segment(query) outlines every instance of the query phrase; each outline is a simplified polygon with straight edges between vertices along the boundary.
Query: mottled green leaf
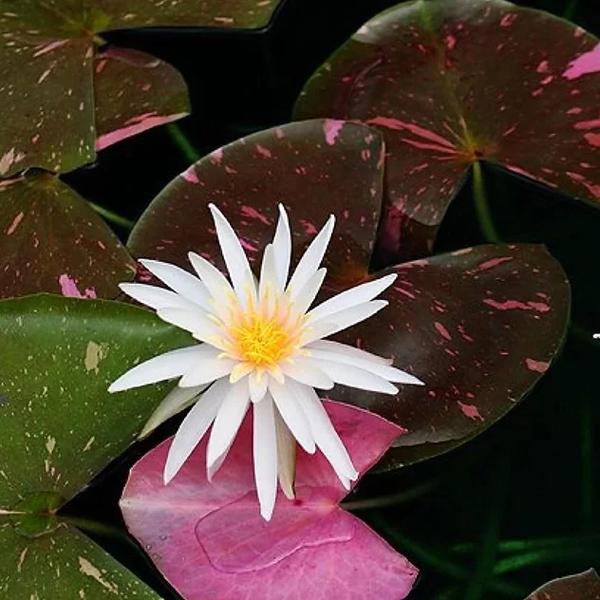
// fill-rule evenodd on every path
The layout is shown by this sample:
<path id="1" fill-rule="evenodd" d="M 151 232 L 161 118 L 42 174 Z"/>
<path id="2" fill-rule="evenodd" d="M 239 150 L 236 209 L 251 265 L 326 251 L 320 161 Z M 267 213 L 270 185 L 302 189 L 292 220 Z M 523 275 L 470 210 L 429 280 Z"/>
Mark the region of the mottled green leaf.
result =
<path id="1" fill-rule="evenodd" d="M 132 279 L 136 270 L 135 263 L 110 229 L 85 200 L 54 176 L 43 172 L 29 172 L 26 176 L 2 182 L 0 186 L 0 296 L 6 298 L 41 292 L 59 293 L 66 296 L 115 298 L 118 294 L 117 283 Z"/>
<path id="2" fill-rule="evenodd" d="M 499 164 L 516 173 L 576 197 L 597 202 L 600 198 L 599 160 L 600 130 L 598 103 L 600 88 L 600 46 L 597 38 L 578 27 L 549 14 L 516 6 L 502 0 L 418 0 L 401 4 L 366 23 L 313 76 L 300 96 L 295 112 L 297 118 L 328 117 L 359 120 L 379 128 L 385 135 L 387 151 L 386 180 L 387 195 L 379 247 L 391 263 L 430 254 L 438 228 L 448 207 L 475 161 L 482 159 Z"/>
<path id="3" fill-rule="evenodd" d="M 165 385 L 160 385 L 115 395 L 108 395 L 107 386 L 129 366 L 156 354 L 190 342 L 187 334 L 163 323 L 149 311 L 117 302 L 77 299 L 40 295 L 0 301 L 0 333 L 7 346 L 0 354 L 0 542 L 3 558 L 0 570 L 0 588 L 9 598 L 38 598 L 44 600 L 59 598 L 103 598 L 121 594 L 125 599 L 135 596 L 132 590 L 139 587 L 143 598 L 155 597 L 111 559 L 55 516 L 56 510 L 77 493 L 101 470 L 131 444 L 165 393 Z"/>
<path id="4" fill-rule="evenodd" d="M 278 4 L 277 0 L 213 0 L 209 2 L 148 0 L 3 0 L 0 12 L 0 103 L 4 109 L 0 129 L 0 176 L 9 176 L 33 166 L 56 172 L 68 172 L 94 160 L 96 138 L 121 130 L 121 134 L 101 140 L 100 148 L 127 136 L 122 130 L 134 126 L 129 135 L 146 128 L 184 116 L 189 110 L 186 88 L 176 70 L 161 62 L 159 71 L 150 72 L 147 59 L 141 66 L 135 59 L 127 64 L 128 76 L 123 80 L 124 65 L 107 67 L 102 83 L 96 86 L 97 73 L 106 57 L 97 56 L 98 35 L 104 31 L 134 27 L 179 25 L 242 28 L 254 28 L 266 25 Z M 123 91 L 122 102 L 115 103 L 113 98 Z M 102 113 L 95 116 L 94 102 L 101 107 Z M 163 95 L 157 89 L 160 83 Z M 127 109 L 120 113 L 124 103 Z M 143 91 L 150 84 L 153 88 Z"/>

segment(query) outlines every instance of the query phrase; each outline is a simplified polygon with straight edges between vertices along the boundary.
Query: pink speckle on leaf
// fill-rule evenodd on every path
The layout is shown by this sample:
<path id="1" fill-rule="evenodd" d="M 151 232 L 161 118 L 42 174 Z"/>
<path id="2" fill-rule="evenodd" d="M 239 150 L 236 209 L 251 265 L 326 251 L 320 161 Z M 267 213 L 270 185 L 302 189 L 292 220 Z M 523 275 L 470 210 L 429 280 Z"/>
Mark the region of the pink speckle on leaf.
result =
<path id="1" fill-rule="evenodd" d="M 546 60 L 542 60 L 538 65 L 536 69 L 537 74 L 538 73 L 549 73 L 550 71 L 549 66 L 549 62 Z"/>
<path id="2" fill-rule="evenodd" d="M 500 257 L 491 259 L 482 263 L 477 267 L 476 271 L 484 271 L 497 266 L 508 261 L 513 260 L 513 257 Z"/>
<path id="3" fill-rule="evenodd" d="M 500 302 L 490 298 L 485 298 L 482 302 L 494 308 L 501 310 L 513 310 L 517 309 L 530 311 L 531 310 L 542 313 L 546 313 L 552 309 L 546 303 L 531 301 L 523 302 L 515 300 L 508 300 Z"/>
<path id="4" fill-rule="evenodd" d="M 444 41 L 446 46 L 448 50 L 453 50 L 456 45 L 457 40 L 455 36 L 450 34 L 445 37 Z"/>
<path id="5" fill-rule="evenodd" d="M 583 54 L 569 63 L 568 68 L 564 71 L 562 75 L 569 80 L 573 80 L 587 74 L 595 73 L 600 71 L 600 44 L 597 44 L 594 49 Z"/>
<path id="6" fill-rule="evenodd" d="M 37 51 L 33 55 L 33 57 L 36 58 L 40 56 L 50 52 L 66 44 L 71 40 L 68 39 L 66 40 L 60 40 L 43 45 L 41 47 L 37 47 Z"/>
<path id="7" fill-rule="evenodd" d="M 589 144 L 595 147 L 600 147 L 600 133 L 585 133 L 584 137 Z"/>
<path id="8" fill-rule="evenodd" d="M 24 212 L 19 212 L 21 213 L 17 214 L 9 227 L 6 232 L 7 235 L 12 235 L 19 225 L 22 220 L 24 216 Z"/>
<path id="9" fill-rule="evenodd" d="M 441 336 L 448 340 L 452 339 L 450 334 L 443 324 L 439 322 L 434 322 L 434 326 L 435 328 Z"/>
<path id="10" fill-rule="evenodd" d="M 581 121 L 574 124 L 574 128 L 578 130 L 587 130 L 596 128 L 600 128 L 600 119 L 593 119 L 591 120 Z M 579 113 L 574 113 L 570 111 L 567 112 L 570 114 L 577 114 Z M 574 108 L 570 110 L 575 110 Z M 578 110 L 581 112 L 581 109 Z"/>
<path id="11" fill-rule="evenodd" d="M 517 14 L 515 13 L 508 13 L 501 18 L 500 25 L 502 27 L 510 27 L 514 22 L 517 18 Z"/>
<path id="12" fill-rule="evenodd" d="M 244 238 L 240 238 L 240 242 L 243 248 L 248 251 L 251 252 L 258 252 L 259 249 L 251 243 L 245 239 Z"/>
<path id="13" fill-rule="evenodd" d="M 67 274 L 62 274 L 59 278 L 59 282 L 61 289 L 61 294 L 66 297 L 85 298 L 97 298 L 96 293 L 93 287 L 85 289 L 83 295 L 79 290 L 75 281 Z"/>
<path id="14" fill-rule="evenodd" d="M 526 358 L 525 361 L 526 365 L 529 370 L 534 372 L 543 373 L 547 370 L 549 366 L 549 362 L 535 360 L 530 358 Z"/>
<path id="15" fill-rule="evenodd" d="M 344 121 L 332 119 L 325 119 L 323 126 L 326 141 L 328 145 L 334 145 L 336 142 L 343 127 L 345 123 Z"/>
<path id="16" fill-rule="evenodd" d="M 256 149 L 257 153 L 266 158 L 270 158 L 273 156 L 272 155 L 271 151 L 267 148 L 259 144 L 256 144 Z"/>
<path id="17" fill-rule="evenodd" d="M 318 233 L 318 229 L 316 228 L 314 224 L 306 220 L 301 219 L 300 222 L 304 228 L 307 235 L 313 235 Z"/>
<path id="18" fill-rule="evenodd" d="M 223 157 L 223 148 L 219 148 L 215 150 L 210 154 L 210 159 L 212 163 L 216 165 L 220 165 L 222 163 Z"/>
<path id="19" fill-rule="evenodd" d="M 181 177 L 186 181 L 193 184 L 197 184 L 200 183 L 195 170 L 196 169 L 192 166 L 185 171 L 181 174 Z"/>
<path id="20" fill-rule="evenodd" d="M 472 420 L 478 420 L 483 422 L 484 419 L 479 412 L 478 408 L 475 405 L 463 403 L 458 400 L 458 405 L 465 416 Z"/>
<path id="21" fill-rule="evenodd" d="M 245 205 L 243 205 L 240 209 L 241 214 L 246 218 L 255 219 L 261 221 L 263 224 L 271 226 L 271 222 L 265 215 L 253 207 Z"/>

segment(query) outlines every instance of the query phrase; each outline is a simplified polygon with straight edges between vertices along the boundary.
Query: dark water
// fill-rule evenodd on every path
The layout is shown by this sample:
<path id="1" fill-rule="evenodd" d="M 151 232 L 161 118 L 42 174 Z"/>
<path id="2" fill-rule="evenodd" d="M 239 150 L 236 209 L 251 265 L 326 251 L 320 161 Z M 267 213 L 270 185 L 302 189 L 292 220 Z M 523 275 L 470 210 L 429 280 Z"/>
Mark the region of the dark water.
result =
<path id="1" fill-rule="evenodd" d="M 492 214 L 503 240 L 545 243 L 567 270 L 574 292 L 573 326 L 559 361 L 523 403 L 478 439 L 447 455 L 403 470 L 368 477 L 352 499 L 365 499 L 413 489 L 413 498 L 382 509 L 361 510 L 359 514 L 422 569 L 422 577 L 412 597 L 416 600 L 522 598 L 546 580 L 600 565 L 599 397 L 600 341 L 594 344 L 590 334 L 600 330 L 600 265 L 598 247 L 600 212 L 487 166 L 483 168 Z M 150 52 L 170 62 L 182 72 L 191 89 L 194 114 L 180 125 L 199 155 L 255 130 L 289 120 L 292 104 L 305 79 L 334 49 L 371 16 L 395 3 L 388 0 L 287 0 L 269 31 L 254 33 L 211 32 L 198 30 L 117 32 L 108 41 Z M 65 178 L 90 200 L 136 219 L 155 194 L 190 162 L 174 138 L 172 127 L 162 127 L 103 151 L 100 162 Z M 152 441 L 139 446 L 102 475 L 93 490 L 75 501 L 70 510 L 120 523 L 116 505 L 129 466 L 168 432 L 163 428 Z M 471 190 L 468 184 L 450 209 L 435 250 L 442 251 L 483 242 L 473 206 Z M 600 7 L 597 0 L 541 0 L 519 3 L 565 15 L 591 31 L 600 34 Z M 100 536 L 98 540 L 168 599 L 178 597 L 166 589 L 134 546 Z"/>

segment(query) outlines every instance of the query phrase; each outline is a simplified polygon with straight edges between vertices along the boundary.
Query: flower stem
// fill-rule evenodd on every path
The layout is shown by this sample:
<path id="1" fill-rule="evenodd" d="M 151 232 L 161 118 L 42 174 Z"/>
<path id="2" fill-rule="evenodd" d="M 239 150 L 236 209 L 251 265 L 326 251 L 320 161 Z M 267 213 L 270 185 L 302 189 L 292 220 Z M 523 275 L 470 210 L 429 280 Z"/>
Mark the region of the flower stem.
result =
<path id="1" fill-rule="evenodd" d="M 386 507 L 408 502 L 423 496 L 434 490 L 440 483 L 435 480 L 398 493 L 388 495 L 374 498 L 344 502 L 340 505 L 343 509 L 351 511 L 354 510 L 361 510 Z"/>
<path id="2" fill-rule="evenodd" d="M 81 530 L 100 535 L 104 537 L 129 540 L 127 533 L 122 529 L 105 523 L 83 518 L 70 516 L 65 516 L 61 515 L 60 520 Z"/>
<path id="3" fill-rule="evenodd" d="M 569 561 L 579 561 L 594 562 L 598 555 L 590 555 L 589 549 L 585 548 L 572 548 L 567 550 L 558 548 L 556 549 L 541 550 L 507 557 L 497 562 L 493 570 L 494 575 L 501 575 L 527 567 L 553 563 L 563 565 Z"/>
<path id="4" fill-rule="evenodd" d="M 576 547 L 600 545 L 600 535 L 589 535 L 584 536 L 561 537 L 551 538 L 541 538 L 529 540 L 507 540 L 499 542 L 498 547 L 499 552 L 505 554 L 515 553 L 519 554 L 524 553 L 528 553 L 538 550 L 547 550 L 553 548 L 559 548 L 564 551 L 568 551 L 574 547 Z M 468 554 L 474 552 L 478 546 L 472 543 L 462 543 L 452 547 L 453 552 L 459 554 Z"/>
<path id="5" fill-rule="evenodd" d="M 578 6 L 578 0 L 568 0 L 566 7 L 563 14 L 563 18 L 567 20 L 572 20 L 577 10 Z"/>
<path id="6" fill-rule="evenodd" d="M 108 221 L 113 223 L 130 231 L 134 228 L 135 222 L 117 214 L 101 206 L 94 203 L 87 201 L 93 210 L 99 214 Z"/>
<path id="7" fill-rule="evenodd" d="M 582 523 L 584 531 L 591 529 L 592 525 L 593 510 L 594 472 L 593 455 L 594 441 L 592 404 L 590 400 L 589 394 L 583 394 L 581 400 L 581 457 L 582 479 Z"/>
<path id="8" fill-rule="evenodd" d="M 187 161 L 194 164 L 201 156 L 185 134 L 182 129 L 178 124 L 172 123 L 166 126 L 167 131 L 173 141 Z"/>
<path id="9" fill-rule="evenodd" d="M 501 242 L 501 238 L 496 230 L 488 203 L 487 198 L 481 165 L 479 161 L 473 163 L 473 192 L 474 202 L 482 233 L 486 242 L 496 243 Z"/>

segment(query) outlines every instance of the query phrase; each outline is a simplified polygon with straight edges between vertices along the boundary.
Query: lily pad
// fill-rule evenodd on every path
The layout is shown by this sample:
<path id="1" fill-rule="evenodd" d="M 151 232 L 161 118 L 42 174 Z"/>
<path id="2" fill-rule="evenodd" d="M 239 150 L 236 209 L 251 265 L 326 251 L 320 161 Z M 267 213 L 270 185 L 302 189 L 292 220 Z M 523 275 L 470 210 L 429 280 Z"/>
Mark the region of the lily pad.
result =
<path id="1" fill-rule="evenodd" d="M 267 523 L 261 518 L 252 473 L 252 418 L 248 414 L 224 465 L 211 483 L 207 482 L 205 466 L 206 438 L 196 449 L 175 479 L 165 487 L 162 475 L 171 439 L 167 440 L 143 457 L 133 468 L 120 503 L 128 528 L 147 551 L 157 567 L 186 600 L 250 600 L 284 596 L 328 600 L 334 598 L 359 598 L 365 600 L 402 600 L 410 591 L 419 571 L 358 519 L 340 508 L 339 503 L 347 493 L 321 453 L 310 455 L 299 449 L 296 482 L 296 500 L 289 501 L 280 491 L 272 520 Z M 399 427 L 365 411 L 335 403 L 326 402 L 325 407 L 360 473 L 367 471 L 402 431 Z"/>
<path id="2" fill-rule="evenodd" d="M 516 6 L 502 0 L 418 0 L 398 5 L 368 22 L 310 78 L 295 107 L 296 118 L 330 117 L 361 121 L 379 128 L 385 135 L 387 151 L 386 180 L 387 195 L 380 248 L 392 263 L 430 254 L 436 234 L 448 207 L 476 160 L 490 161 L 518 174 L 577 198 L 597 203 L 600 199 L 599 159 L 600 127 L 597 96 L 600 89 L 600 40 L 576 26 L 544 12 Z"/>
<path id="3" fill-rule="evenodd" d="M 68 172 L 94 160 L 97 137 L 113 134 L 112 138 L 102 138 L 100 148 L 125 137 L 123 129 L 144 125 L 146 129 L 189 113 L 186 87 L 175 69 L 161 62 L 159 71 L 149 73 L 147 60 L 142 66 L 131 60 L 127 65 L 112 65 L 102 76 L 103 55 L 98 56 L 99 34 L 109 30 L 137 27 L 181 25 L 238 28 L 254 28 L 266 25 L 277 5 L 277 0 L 215 0 L 199 3 L 195 0 L 172 2 L 137 0 L 102 0 L 79 2 L 68 0 L 3 0 L 0 22 L 0 96 L 4 117 L 0 126 L 0 176 L 9 177 L 30 167 L 38 167 L 55 172 Z M 130 90 L 132 85 L 137 93 L 122 96 L 122 102 L 114 103 L 114 96 Z M 152 94 L 142 89 L 149 84 L 153 86 Z M 95 103 L 102 108 L 99 117 L 95 112 Z M 126 79 L 121 78 L 124 70 L 129 71 Z M 160 82 L 163 96 L 156 87 Z M 120 112 L 124 102 L 127 110 Z"/>
<path id="4" fill-rule="evenodd" d="M 583 573 L 554 580 L 546 584 L 534 592 L 527 600 L 597 600 L 600 596 L 600 579 L 594 570 L 591 569 Z"/>
<path id="5" fill-rule="evenodd" d="M 382 201 L 381 140 L 362 124 L 316 120 L 259 133 L 234 143 L 199 161 L 175 180 L 153 201 L 133 231 L 128 245 L 135 257 L 167 260 L 189 270 L 187 250 L 200 252 L 224 270 L 206 203 L 215 202 L 230 219 L 251 259 L 256 259 L 273 236 L 276 203 L 285 203 L 293 226 L 295 258 L 332 212 L 338 217 L 330 248 L 326 255 L 330 293 L 393 271 L 399 274 L 396 284 L 383 296 L 391 305 L 370 320 L 336 338 L 394 359 L 395 365 L 424 381 L 426 387 L 404 386 L 396 397 L 342 388 L 333 390 L 330 398 L 365 407 L 408 429 L 389 464 L 399 466 L 440 454 L 481 432 L 512 408 L 542 376 L 559 350 L 566 331 L 570 306 L 570 288 L 561 266 L 539 245 L 501 245 L 472 248 L 369 273 L 370 252 L 376 239 L 376 221 Z M 336 133 L 334 144 L 326 143 L 333 126 Z"/>
<path id="6" fill-rule="evenodd" d="M 117 283 L 132 279 L 136 271 L 135 263 L 114 234 L 83 198 L 56 177 L 47 173 L 30 171 L 26 176 L 5 181 L 0 184 L 0 295 L 6 298 L 42 292 L 50 292 L 70 296 L 90 298 L 115 298 L 119 293 Z"/>
<path id="7" fill-rule="evenodd" d="M 0 353 L 0 417 L 2 421 L 0 436 L 0 542 L 3 559 L 0 569 L 0 589 L 7 598 L 132 598 L 158 598 L 155 594 L 69 524 L 69 517 L 56 512 L 86 485 L 94 476 L 133 442 L 143 425 L 165 393 L 163 385 L 117 397 L 109 396 L 107 387 L 122 371 L 123 365 L 147 358 L 154 353 L 189 343 L 187 335 L 163 323 L 148 311 L 116 302 L 77 299 L 40 295 L 0 301 L 0 335 L 10 342 L 10 352 Z"/>

